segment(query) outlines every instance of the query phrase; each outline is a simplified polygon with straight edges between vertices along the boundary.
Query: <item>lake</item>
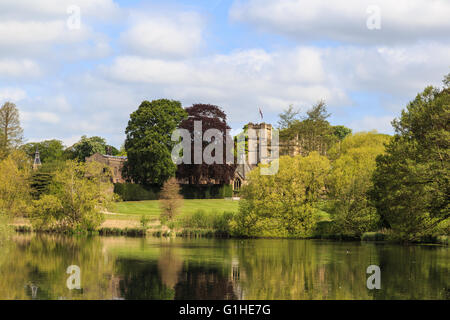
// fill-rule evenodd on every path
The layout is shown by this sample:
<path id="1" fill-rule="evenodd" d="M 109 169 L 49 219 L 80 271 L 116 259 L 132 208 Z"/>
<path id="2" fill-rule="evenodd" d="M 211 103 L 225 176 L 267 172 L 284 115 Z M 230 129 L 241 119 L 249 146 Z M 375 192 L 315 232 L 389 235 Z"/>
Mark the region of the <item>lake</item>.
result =
<path id="1" fill-rule="evenodd" d="M 10 242 L 2 245 L 0 260 L 0 299 L 269 299 L 286 300 L 301 299 L 450 299 L 449 256 L 448 247 L 429 245 L 403 245 L 311 240 L 275 240 L 269 239 L 251 240 L 187 239 L 179 238 L 71 237 L 54 235 L 16 234 Z M 369 290 L 366 283 L 369 276 L 366 272 L 370 265 L 379 266 L 381 271 L 381 288 Z"/>

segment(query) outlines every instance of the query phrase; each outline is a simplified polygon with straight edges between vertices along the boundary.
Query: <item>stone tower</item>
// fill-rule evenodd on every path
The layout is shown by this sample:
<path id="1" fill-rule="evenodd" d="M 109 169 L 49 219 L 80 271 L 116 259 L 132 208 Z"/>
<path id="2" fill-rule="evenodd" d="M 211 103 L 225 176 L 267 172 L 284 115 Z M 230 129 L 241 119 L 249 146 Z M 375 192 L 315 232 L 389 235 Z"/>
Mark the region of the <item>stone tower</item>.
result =
<path id="1" fill-rule="evenodd" d="M 40 156 L 38 148 L 36 148 L 35 156 L 33 166 L 33 170 L 37 170 L 42 164 L 41 163 Z"/>
<path id="2" fill-rule="evenodd" d="M 249 164 L 254 165 L 258 164 L 262 162 L 265 163 L 268 158 L 271 154 L 272 144 L 272 125 L 264 123 L 257 124 L 249 123 L 248 126 L 248 147 L 249 151 L 248 158 Z"/>

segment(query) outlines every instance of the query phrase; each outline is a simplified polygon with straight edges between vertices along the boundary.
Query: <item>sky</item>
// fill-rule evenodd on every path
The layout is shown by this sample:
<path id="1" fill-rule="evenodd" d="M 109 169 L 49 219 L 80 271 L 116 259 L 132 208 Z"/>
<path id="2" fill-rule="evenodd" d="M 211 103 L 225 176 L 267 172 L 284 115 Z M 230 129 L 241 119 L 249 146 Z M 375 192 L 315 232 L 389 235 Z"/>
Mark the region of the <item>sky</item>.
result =
<path id="1" fill-rule="evenodd" d="M 276 124 L 279 114 L 291 104 L 303 113 L 319 100 L 325 100 L 331 114 L 330 121 L 333 125 L 343 124 L 355 132 L 374 130 L 384 133 L 394 133 L 390 123 L 412 99 L 428 85 L 441 86 L 443 77 L 450 72 L 450 1 L 444 0 L 186 0 L 150 1 L 96 0 L 0 0 L 0 104 L 12 100 L 19 109 L 27 143 L 57 138 L 70 146 L 84 135 L 105 137 L 110 144 L 120 147 L 125 138 L 125 129 L 130 115 L 142 101 L 163 98 L 179 100 L 185 108 L 197 102 L 219 105 L 226 112 L 230 126 L 236 131 L 248 122 L 261 122 L 259 108 L 263 111 L 264 122 Z"/>

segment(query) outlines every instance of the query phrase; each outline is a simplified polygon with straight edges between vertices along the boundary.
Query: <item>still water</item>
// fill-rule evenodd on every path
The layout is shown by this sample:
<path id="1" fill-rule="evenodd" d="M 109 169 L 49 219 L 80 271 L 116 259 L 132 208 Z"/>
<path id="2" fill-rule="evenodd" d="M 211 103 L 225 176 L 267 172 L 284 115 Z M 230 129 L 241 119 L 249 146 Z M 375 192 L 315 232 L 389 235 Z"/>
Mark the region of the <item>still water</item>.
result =
<path id="1" fill-rule="evenodd" d="M 279 300 L 306 299 L 450 299 L 450 282 L 449 273 L 450 263 L 449 248 L 440 246 L 408 246 L 352 242 L 338 242 L 311 240 L 238 240 L 101 237 L 84 238 L 29 234 L 14 236 L 13 240 L 0 248 L 0 299 L 275 299 Z M 366 285 L 369 274 L 365 274 L 369 265 L 378 265 L 381 270 L 381 289 L 369 290 Z M 68 266 L 79 266 L 79 289 L 68 289 L 78 283 L 67 272 Z"/>

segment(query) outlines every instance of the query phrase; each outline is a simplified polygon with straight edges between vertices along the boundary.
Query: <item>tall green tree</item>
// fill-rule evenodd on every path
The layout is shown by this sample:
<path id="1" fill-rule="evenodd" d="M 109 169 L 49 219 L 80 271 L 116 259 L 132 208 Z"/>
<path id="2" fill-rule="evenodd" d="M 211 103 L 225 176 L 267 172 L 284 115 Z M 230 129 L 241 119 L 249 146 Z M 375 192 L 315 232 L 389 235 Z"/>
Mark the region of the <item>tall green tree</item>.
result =
<path id="1" fill-rule="evenodd" d="M 352 130 L 342 125 L 338 125 L 333 127 L 333 133 L 336 138 L 340 141 L 341 141 L 346 137 L 352 134 Z"/>
<path id="2" fill-rule="evenodd" d="M 13 149 L 18 147 L 23 141 L 23 130 L 21 127 L 20 122 L 19 111 L 14 103 L 9 102 L 5 102 L 0 109 L 0 157 L 4 157 Z"/>
<path id="3" fill-rule="evenodd" d="M 124 175 L 136 183 L 145 185 L 156 184 L 162 185 L 169 178 L 175 176 L 177 167 L 172 160 L 171 151 L 175 144 L 171 139 L 172 133 L 178 126 L 183 119 L 187 117 L 187 113 L 182 107 L 180 102 L 172 100 L 161 99 L 150 102 L 148 101 L 143 101 L 137 110 L 131 114 L 126 131 L 126 136 L 125 147 L 127 155 L 127 161 L 124 166 Z"/>
<path id="4" fill-rule="evenodd" d="M 302 155 L 307 155 L 311 152 L 317 151 L 322 155 L 326 155 L 328 150 L 334 143 L 338 141 L 338 137 L 335 133 L 335 129 L 327 120 L 330 115 L 327 111 L 326 105 L 324 101 L 320 101 L 308 110 L 302 121 L 295 121 L 287 128 L 280 131 L 280 139 L 285 146 L 289 149 L 295 146 L 299 147 Z"/>
<path id="5" fill-rule="evenodd" d="M 278 129 L 281 130 L 290 128 L 298 119 L 299 114 L 299 110 L 294 110 L 293 106 L 291 105 L 281 113 L 279 115 L 279 119 L 277 123 L 278 125 Z"/>
<path id="6" fill-rule="evenodd" d="M 66 150 L 67 156 L 71 159 L 75 159 L 84 162 L 86 158 L 91 156 L 96 153 L 105 154 L 110 153 L 110 155 L 116 155 L 120 152 L 116 148 L 107 144 L 106 139 L 98 136 L 88 137 L 86 136 L 82 136 L 81 140 L 76 143 L 70 147 Z"/>
<path id="7" fill-rule="evenodd" d="M 378 210 L 387 226 L 391 227 L 400 239 L 407 240 L 414 240 L 420 237 L 434 232 L 437 226 L 449 224 L 450 210 L 449 206 L 450 192 L 449 176 L 450 172 L 450 97 L 449 76 L 447 76 L 443 88 L 428 87 L 421 93 L 403 110 L 399 119 L 395 119 L 392 123 L 396 133 L 394 137 L 386 147 L 386 154 L 378 157 L 376 170 L 374 174 L 374 188 L 372 194 Z"/>

